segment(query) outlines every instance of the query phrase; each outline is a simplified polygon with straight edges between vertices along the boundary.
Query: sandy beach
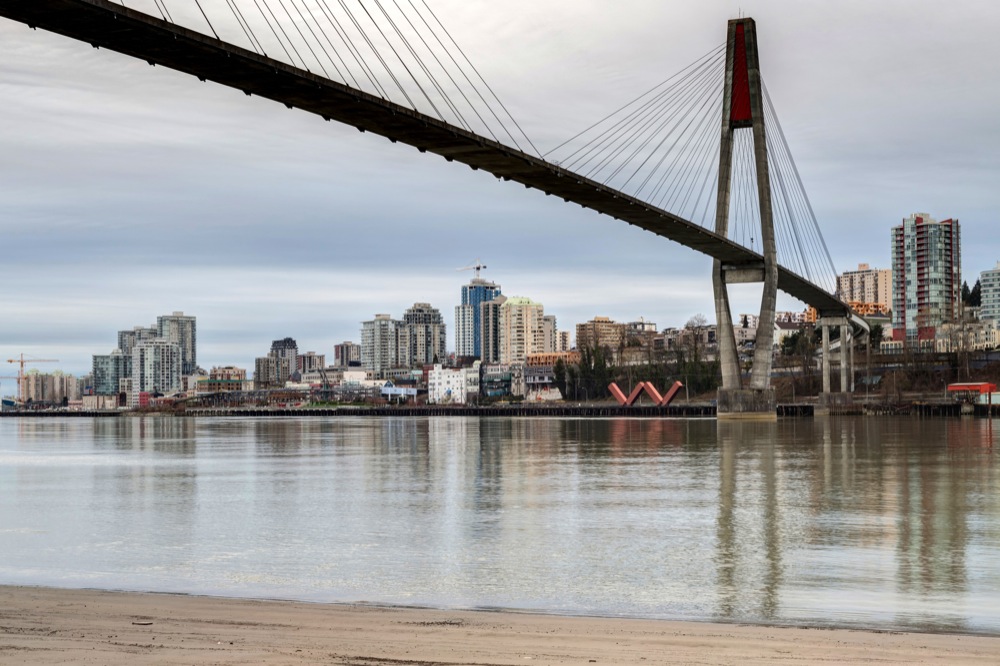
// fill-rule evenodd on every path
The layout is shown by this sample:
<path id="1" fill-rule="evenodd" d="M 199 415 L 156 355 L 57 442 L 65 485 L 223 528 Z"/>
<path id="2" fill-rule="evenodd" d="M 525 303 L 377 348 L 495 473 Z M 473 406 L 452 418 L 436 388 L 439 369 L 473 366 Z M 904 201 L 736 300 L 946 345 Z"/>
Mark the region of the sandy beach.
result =
<path id="1" fill-rule="evenodd" d="M 1000 638 L 981 636 L 765 627 L 703 623 L 566 617 L 505 612 L 456 611 L 322 604 L 43 588 L 0 587 L 0 664 L 338 664 L 358 666 L 398 665 L 433 666 L 447 664 L 491 665 L 534 664 L 733 664 L 766 663 L 995 664 L 1000 662 Z"/>

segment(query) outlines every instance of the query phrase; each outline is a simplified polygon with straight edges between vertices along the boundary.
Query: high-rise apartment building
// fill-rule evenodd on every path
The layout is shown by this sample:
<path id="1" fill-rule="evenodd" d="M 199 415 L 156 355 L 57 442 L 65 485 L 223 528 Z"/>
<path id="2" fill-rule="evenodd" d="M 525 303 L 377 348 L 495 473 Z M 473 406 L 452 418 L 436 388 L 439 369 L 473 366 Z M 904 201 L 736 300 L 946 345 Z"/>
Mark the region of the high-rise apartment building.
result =
<path id="1" fill-rule="evenodd" d="M 588 322 L 576 325 L 576 344 L 578 350 L 600 348 L 614 351 L 618 350 L 629 335 L 630 325 L 616 322 L 607 317 L 597 316 Z"/>
<path id="2" fill-rule="evenodd" d="M 427 303 L 416 303 L 405 311 L 402 319 L 403 325 L 400 331 L 399 348 L 399 364 L 407 368 L 442 363 L 446 356 L 446 326 L 440 312 Z"/>
<path id="3" fill-rule="evenodd" d="M 958 320 L 961 301 L 961 252 L 959 223 L 957 219 L 949 219 L 938 222 L 925 213 L 915 213 L 892 229 L 893 340 L 913 342 L 934 339 L 936 329 L 946 322 Z"/>
<path id="4" fill-rule="evenodd" d="M 126 363 L 125 356 L 121 349 L 115 349 L 108 355 L 92 355 L 92 384 L 91 389 L 93 394 L 107 396 L 118 395 L 120 380 L 131 375 L 126 373 Z M 131 372 L 131 358 L 130 356 L 127 365 L 129 374 Z"/>
<path id="5" fill-rule="evenodd" d="M 558 337 L 557 318 L 553 315 L 544 315 L 541 322 L 542 328 L 542 344 L 543 348 L 540 353 L 555 353 L 559 344 Z"/>
<path id="6" fill-rule="evenodd" d="M 500 331 L 500 318 L 501 308 L 507 300 L 507 296 L 499 295 L 493 299 L 480 304 L 480 338 L 482 345 L 480 358 L 483 364 L 500 363 L 501 350 Z"/>
<path id="7" fill-rule="evenodd" d="M 400 320 L 393 320 L 389 314 L 376 314 L 373 320 L 362 322 L 361 341 L 361 361 L 364 368 L 378 375 L 385 371 L 399 366 L 399 335 L 404 323 Z"/>
<path id="8" fill-rule="evenodd" d="M 859 264 L 856 271 L 847 271 L 837 276 L 837 296 L 843 301 L 879 305 L 888 310 L 892 304 L 892 269 L 873 269 L 867 264 Z"/>
<path id="9" fill-rule="evenodd" d="M 542 305 L 524 297 L 507 298 L 499 309 L 499 328 L 500 364 L 523 364 L 529 354 L 545 352 L 544 310 Z"/>
<path id="10" fill-rule="evenodd" d="M 279 368 L 279 375 L 278 379 L 283 383 L 289 379 L 293 373 L 297 371 L 298 363 L 298 348 L 297 343 L 291 336 L 286 338 L 272 341 L 269 356 L 280 359 Z"/>
<path id="11" fill-rule="evenodd" d="M 492 300 L 501 295 L 501 289 L 500 285 L 476 277 L 461 289 L 461 305 L 455 307 L 455 351 L 457 356 L 462 356 L 482 358 L 483 351 L 481 305 Z"/>
<path id="12" fill-rule="evenodd" d="M 309 351 L 304 354 L 297 355 L 296 370 L 302 375 L 325 367 L 326 362 L 325 355 L 321 354 L 317 354 L 313 351 Z"/>
<path id="13" fill-rule="evenodd" d="M 557 332 L 557 345 L 554 351 L 558 353 L 567 352 L 571 351 L 571 335 L 569 330 L 561 330 Z"/>
<path id="14" fill-rule="evenodd" d="M 180 347 L 175 343 L 162 338 L 140 341 L 134 348 L 132 354 L 132 387 L 130 406 L 138 406 L 140 393 L 159 393 L 165 395 L 175 393 L 181 389 L 182 365 L 182 356 Z"/>
<path id="15" fill-rule="evenodd" d="M 25 400 L 37 403 L 41 402 L 56 404 L 66 400 L 79 400 L 81 396 L 79 384 L 76 378 L 71 375 L 66 375 L 58 371 L 51 373 L 42 373 L 33 369 L 24 375 L 22 389 L 22 393 Z"/>
<path id="16" fill-rule="evenodd" d="M 360 365 L 361 359 L 361 346 L 350 341 L 346 341 L 334 346 L 334 366 L 344 368 L 353 365 Z"/>
<path id="17" fill-rule="evenodd" d="M 183 376 L 193 375 L 197 368 L 197 350 L 196 317 L 186 315 L 182 312 L 176 311 L 169 315 L 159 316 L 156 321 L 157 337 L 172 342 L 177 345 L 181 353 L 181 371 Z"/>
<path id="18" fill-rule="evenodd" d="M 145 327 L 137 326 L 130 330 L 122 330 L 118 332 L 118 345 L 117 349 L 121 350 L 124 362 L 123 373 L 123 377 L 131 377 L 132 371 L 131 365 L 132 351 L 138 342 L 151 339 L 158 337 L 158 330 L 156 326 Z M 117 392 L 117 388 L 108 395 Z"/>
<path id="19" fill-rule="evenodd" d="M 980 315 L 981 320 L 995 321 L 1000 320 L 1000 262 L 998 262 L 995 269 L 982 271 L 980 275 L 981 304 Z"/>

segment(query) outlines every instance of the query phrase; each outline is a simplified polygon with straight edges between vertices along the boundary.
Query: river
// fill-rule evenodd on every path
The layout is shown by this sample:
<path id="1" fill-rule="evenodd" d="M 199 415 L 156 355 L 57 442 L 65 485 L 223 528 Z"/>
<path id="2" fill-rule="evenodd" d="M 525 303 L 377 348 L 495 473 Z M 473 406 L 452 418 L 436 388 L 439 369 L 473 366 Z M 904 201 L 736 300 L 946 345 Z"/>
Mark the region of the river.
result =
<path id="1" fill-rule="evenodd" d="M 848 418 L 783 419 L 776 423 L 729 423 L 706 419 L 410 418 L 220 418 L 125 417 L 108 419 L 0 418 L 0 584 L 101 588 L 318 601 L 513 609 L 573 614 L 1000 634 L 1000 474 L 991 419 Z"/>

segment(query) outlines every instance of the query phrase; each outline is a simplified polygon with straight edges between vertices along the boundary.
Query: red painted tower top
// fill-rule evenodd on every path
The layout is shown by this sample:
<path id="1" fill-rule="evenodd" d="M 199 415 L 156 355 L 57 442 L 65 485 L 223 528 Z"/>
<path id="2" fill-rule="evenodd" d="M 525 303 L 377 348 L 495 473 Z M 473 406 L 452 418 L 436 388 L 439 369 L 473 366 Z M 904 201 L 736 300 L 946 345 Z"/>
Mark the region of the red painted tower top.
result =
<path id="1" fill-rule="evenodd" d="M 734 31 L 733 68 L 733 77 L 730 113 L 730 121 L 733 127 L 748 126 L 752 123 L 752 115 L 750 95 L 745 26 L 743 22 L 738 22 Z"/>

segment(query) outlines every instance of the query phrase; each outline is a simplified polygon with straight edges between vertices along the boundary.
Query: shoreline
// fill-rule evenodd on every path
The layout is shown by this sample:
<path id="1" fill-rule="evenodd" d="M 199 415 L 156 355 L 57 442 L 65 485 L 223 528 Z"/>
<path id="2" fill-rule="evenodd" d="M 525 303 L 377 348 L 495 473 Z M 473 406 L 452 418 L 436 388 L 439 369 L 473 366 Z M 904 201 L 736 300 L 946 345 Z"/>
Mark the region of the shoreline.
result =
<path id="1" fill-rule="evenodd" d="M 341 664 L 354 666 L 476 664 L 482 666 L 517 664 L 767 663 L 778 661 L 797 664 L 827 663 L 833 658 L 840 662 L 905 664 L 924 663 L 995 663 L 1000 652 L 1000 637 L 977 634 L 917 633 L 875 629 L 816 628 L 542 614 L 513 610 L 446 610 L 416 607 L 341 604 L 22 586 L 0 586 L 0 663 L 45 664 L 59 662 L 117 664 L 151 663 L 164 664 Z"/>

